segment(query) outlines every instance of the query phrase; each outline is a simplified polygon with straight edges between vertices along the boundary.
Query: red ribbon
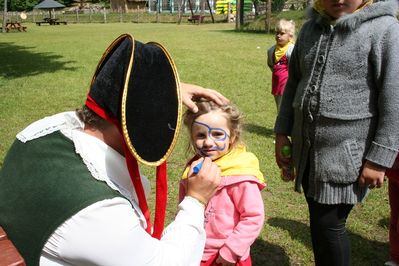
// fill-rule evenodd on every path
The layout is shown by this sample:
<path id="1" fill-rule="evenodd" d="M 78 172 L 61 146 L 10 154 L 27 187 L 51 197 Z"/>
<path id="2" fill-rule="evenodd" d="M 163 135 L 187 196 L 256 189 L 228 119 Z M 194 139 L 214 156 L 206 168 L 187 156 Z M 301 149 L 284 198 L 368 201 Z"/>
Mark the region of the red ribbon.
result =
<path id="1" fill-rule="evenodd" d="M 152 235 L 155 238 L 160 239 L 163 231 L 166 212 L 167 200 L 167 167 L 166 161 L 157 167 L 156 172 L 156 203 L 155 208 L 154 229 Z M 152 230 L 150 213 L 144 191 L 137 161 L 130 151 L 124 139 L 123 140 L 123 147 L 127 166 L 131 180 L 135 189 L 138 200 L 139 206 L 146 220 L 147 225 L 146 230 L 150 235 Z M 112 116 L 111 116 L 88 95 L 85 104 L 98 115 L 104 119 L 114 124 L 119 130 L 122 135 L 123 136 L 121 127 L 119 121 Z"/>
<path id="2" fill-rule="evenodd" d="M 167 189 L 167 166 L 166 161 L 157 167 L 156 186 L 156 204 L 155 209 L 154 228 L 153 237 L 160 239 L 163 231 L 166 212 L 168 187 Z"/>
<path id="3" fill-rule="evenodd" d="M 154 229 L 152 235 L 155 238 L 160 239 L 164 228 L 164 224 L 166 212 L 167 200 L 167 170 L 166 161 L 157 167 L 156 180 L 156 204 L 155 208 Z M 128 169 L 131 179 L 135 189 L 138 200 L 139 206 L 146 220 L 147 224 L 146 231 L 151 235 L 151 224 L 150 213 L 142 184 L 137 161 L 132 155 L 129 150 L 126 144 L 124 143 L 125 156 Z"/>

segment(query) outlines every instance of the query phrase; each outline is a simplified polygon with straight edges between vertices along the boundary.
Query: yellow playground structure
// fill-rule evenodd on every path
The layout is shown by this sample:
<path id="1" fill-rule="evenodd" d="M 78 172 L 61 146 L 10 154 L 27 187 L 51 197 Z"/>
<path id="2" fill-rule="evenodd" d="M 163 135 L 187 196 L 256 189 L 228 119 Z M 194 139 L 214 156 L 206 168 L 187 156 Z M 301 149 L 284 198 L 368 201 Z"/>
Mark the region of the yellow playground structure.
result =
<path id="1" fill-rule="evenodd" d="M 216 8 L 215 13 L 218 14 L 228 14 L 228 8 L 230 2 L 231 13 L 233 14 L 236 14 L 236 0 L 217 0 L 216 3 Z M 244 6 L 243 11 L 246 12 L 251 12 L 253 8 L 253 4 L 252 0 L 244 0 Z"/>

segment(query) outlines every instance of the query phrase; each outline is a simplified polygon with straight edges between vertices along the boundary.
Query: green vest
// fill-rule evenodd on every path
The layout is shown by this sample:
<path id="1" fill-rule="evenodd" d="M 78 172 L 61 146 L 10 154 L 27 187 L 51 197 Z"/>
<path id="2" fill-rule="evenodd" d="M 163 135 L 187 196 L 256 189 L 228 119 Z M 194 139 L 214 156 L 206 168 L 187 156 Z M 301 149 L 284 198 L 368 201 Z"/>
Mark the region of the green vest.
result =
<path id="1" fill-rule="evenodd" d="M 93 178 L 80 156 L 76 154 L 73 143 L 58 131 L 46 136 L 24 143 L 18 140 L 14 142 L 7 155 L 0 173 L 0 224 L 26 261 L 27 265 L 39 265 L 40 255 L 43 247 L 52 233 L 66 220 L 84 208 L 96 202 L 103 200 L 122 196 L 118 192 L 113 190 L 104 183 Z"/>

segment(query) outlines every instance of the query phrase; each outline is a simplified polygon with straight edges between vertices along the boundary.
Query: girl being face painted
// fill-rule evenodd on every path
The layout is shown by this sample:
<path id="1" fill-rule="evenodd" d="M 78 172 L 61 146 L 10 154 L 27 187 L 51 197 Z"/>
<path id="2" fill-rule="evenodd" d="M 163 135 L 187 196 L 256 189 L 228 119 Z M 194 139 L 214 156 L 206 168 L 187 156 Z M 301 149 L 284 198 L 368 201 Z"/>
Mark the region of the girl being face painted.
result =
<path id="1" fill-rule="evenodd" d="M 218 110 L 215 110 L 208 113 L 198 116 L 194 121 L 192 125 L 191 132 L 191 138 L 195 149 L 198 155 L 206 157 L 210 157 L 212 160 L 216 160 L 224 155 L 230 151 L 230 147 L 234 140 L 234 136 L 231 136 L 230 130 L 226 116 L 223 112 Z"/>

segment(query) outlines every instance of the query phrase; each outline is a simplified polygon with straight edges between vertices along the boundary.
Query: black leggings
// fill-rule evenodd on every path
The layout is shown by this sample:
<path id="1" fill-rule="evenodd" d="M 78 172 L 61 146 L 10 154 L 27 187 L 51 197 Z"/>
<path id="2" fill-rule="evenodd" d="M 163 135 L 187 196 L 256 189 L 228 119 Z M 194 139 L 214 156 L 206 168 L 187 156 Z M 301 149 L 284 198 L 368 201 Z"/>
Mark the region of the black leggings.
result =
<path id="1" fill-rule="evenodd" d="M 346 221 L 348 216 L 354 205 L 346 204 L 336 204 L 330 205 L 317 203 L 313 198 L 305 197 L 308 205 L 310 218 L 310 227 L 313 250 L 316 266 L 346 266 L 350 265 L 350 242 L 346 230 Z M 308 183 L 307 172 L 304 177 L 302 185 L 306 196 L 308 189 Z"/>

